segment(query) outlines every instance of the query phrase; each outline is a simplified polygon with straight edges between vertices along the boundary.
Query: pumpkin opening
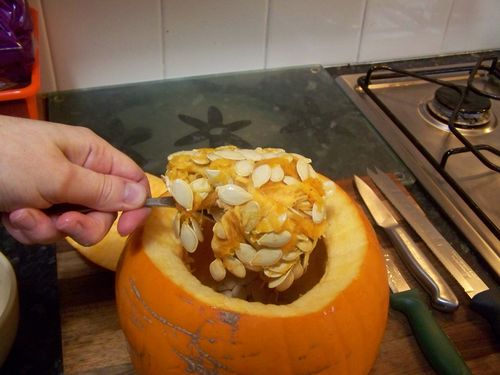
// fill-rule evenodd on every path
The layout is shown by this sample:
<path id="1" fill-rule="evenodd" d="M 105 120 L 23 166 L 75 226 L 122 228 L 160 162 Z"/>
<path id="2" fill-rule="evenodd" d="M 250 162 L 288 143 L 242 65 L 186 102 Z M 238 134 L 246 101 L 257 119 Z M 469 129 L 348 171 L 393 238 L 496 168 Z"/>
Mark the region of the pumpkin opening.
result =
<path id="1" fill-rule="evenodd" d="M 244 278 L 239 278 L 229 273 L 222 281 L 215 281 L 210 273 L 209 268 L 210 263 L 215 259 L 212 249 L 210 245 L 213 234 L 212 225 L 206 225 L 203 229 L 204 241 L 199 244 L 196 252 L 190 254 L 184 253 L 183 260 L 188 270 L 204 285 L 209 287 L 215 291 L 229 297 L 239 298 L 251 302 L 260 302 L 266 304 L 273 304 L 278 305 L 289 304 L 307 292 L 317 284 L 324 275 L 327 256 L 326 247 L 323 240 L 319 240 L 309 259 L 309 264 L 307 270 L 300 279 L 296 280 L 290 287 L 284 291 L 279 292 L 274 289 L 267 288 L 267 281 L 262 279 L 258 272 L 248 271 Z"/>

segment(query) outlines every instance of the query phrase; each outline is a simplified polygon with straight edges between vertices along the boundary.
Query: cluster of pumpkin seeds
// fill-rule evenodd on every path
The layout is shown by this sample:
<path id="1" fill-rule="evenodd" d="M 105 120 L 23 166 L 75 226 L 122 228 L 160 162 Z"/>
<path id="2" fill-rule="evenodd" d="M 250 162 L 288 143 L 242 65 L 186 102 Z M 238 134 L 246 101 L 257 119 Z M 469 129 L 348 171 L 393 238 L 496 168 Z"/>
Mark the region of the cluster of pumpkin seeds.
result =
<path id="1" fill-rule="evenodd" d="M 215 259 L 209 265 L 211 277 L 218 282 L 223 282 L 228 272 L 239 279 L 248 279 L 249 271 L 258 274 L 266 281 L 269 288 L 281 291 L 288 289 L 295 280 L 299 279 L 307 268 L 310 254 L 323 234 L 326 224 L 326 215 L 324 203 L 325 191 L 334 183 L 320 179 L 311 165 L 311 160 L 301 155 L 274 148 L 240 149 L 233 146 L 217 147 L 178 152 L 169 156 L 165 178 L 168 190 L 176 201 L 178 210 L 173 223 L 175 233 L 186 252 L 193 253 L 204 239 L 202 228 L 206 223 L 207 213 L 214 221 L 211 245 Z"/>

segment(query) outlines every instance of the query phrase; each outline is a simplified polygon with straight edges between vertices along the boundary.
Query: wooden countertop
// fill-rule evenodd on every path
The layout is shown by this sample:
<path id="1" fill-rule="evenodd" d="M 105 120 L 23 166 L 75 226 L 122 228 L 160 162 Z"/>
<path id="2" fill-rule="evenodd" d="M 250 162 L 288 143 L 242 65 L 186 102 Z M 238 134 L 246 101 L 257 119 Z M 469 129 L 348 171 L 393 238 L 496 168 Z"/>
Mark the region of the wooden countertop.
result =
<path id="1" fill-rule="evenodd" d="M 91 264 L 64 242 L 59 242 L 57 255 L 58 269 L 64 374 L 135 374 L 129 359 L 125 338 L 119 326 L 114 299 L 114 273 Z M 458 310 L 453 313 L 444 313 L 434 310 L 432 312 L 441 327 L 454 343 L 474 374 L 497 375 L 500 368 L 500 343 L 493 335 L 487 322 L 480 316 L 469 308 L 468 296 L 435 260 L 435 267 L 443 274 L 458 297 L 461 304 Z M 391 309 L 386 330 L 377 360 L 370 375 L 435 374 L 419 349 L 408 323 L 402 314 Z M 464 258 L 491 287 L 493 282 L 474 256 Z M 384 232 L 376 231 L 382 246 L 393 252 L 392 247 Z M 340 185 L 357 200 L 351 181 L 341 181 Z M 404 275 L 412 286 L 419 288 L 404 266 L 397 260 Z M 417 241 L 419 246 L 425 246 Z"/>

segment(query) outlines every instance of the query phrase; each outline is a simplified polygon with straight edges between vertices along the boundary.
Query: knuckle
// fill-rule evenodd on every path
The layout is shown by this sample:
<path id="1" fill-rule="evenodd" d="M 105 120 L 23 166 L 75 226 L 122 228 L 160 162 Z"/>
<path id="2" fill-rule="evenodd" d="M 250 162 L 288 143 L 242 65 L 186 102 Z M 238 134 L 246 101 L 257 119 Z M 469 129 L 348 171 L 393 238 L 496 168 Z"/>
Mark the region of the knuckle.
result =
<path id="1" fill-rule="evenodd" d="M 115 189 L 115 185 L 112 179 L 105 176 L 101 176 L 99 187 L 97 193 L 97 198 L 96 203 L 102 206 L 109 206 L 114 204 Z"/>

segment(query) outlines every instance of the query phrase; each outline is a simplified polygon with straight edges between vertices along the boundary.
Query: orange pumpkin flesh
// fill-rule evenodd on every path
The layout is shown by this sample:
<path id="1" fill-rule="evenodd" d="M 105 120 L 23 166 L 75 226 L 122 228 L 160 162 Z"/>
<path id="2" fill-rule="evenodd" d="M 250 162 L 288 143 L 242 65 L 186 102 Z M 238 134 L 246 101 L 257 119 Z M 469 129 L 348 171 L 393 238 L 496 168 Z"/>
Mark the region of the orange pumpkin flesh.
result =
<path id="1" fill-rule="evenodd" d="M 222 374 L 367 374 L 374 363 L 386 324 L 388 307 L 388 290 L 385 269 L 377 240 L 369 223 L 359 208 L 343 190 L 339 188 L 326 199 L 327 215 L 327 227 L 324 240 L 324 254 L 316 257 L 296 288 L 310 280 L 314 284 L 309 291 L 306 287 L 294 297 L 289 294 L 290 303 L 280 305 L 246 301 L 225 296 L 204 285 L 190 271 L 184 262 L 184 252 L 172 228 L 175 209 L 155 209 L 144 228 L 131 236 L 119 262 L 116 279 L 116 294 L 119 319 L 128 342 L 133 365 L 139 374 L 181 374 L 185 373 Z M 209 253 L 209 248 L 200 247 L 196 252 Z M 209 239 L 202 244 L 209 247 Z M 191 268 L 198 268 L 196 262 Z"/>
<path id="2" fill-rule="evenodd" d="M 127 237 L 121 236 L 118 232 L 118 218 L 113 222 L 112 226 L 104 238 L 96 244 L 89 246 L 84 246 L 69 237 L 66 237 L 66 241 L 85 258 L 98 265 L 109 270 L 114 271 L 116 270 L 117 263 L 125 245 Z M 146 173 L 150 187 L 151 193 L 153 197 L 159 196 L 166 191 L 165 183 L 161 178 L 151 174 Z"/>

